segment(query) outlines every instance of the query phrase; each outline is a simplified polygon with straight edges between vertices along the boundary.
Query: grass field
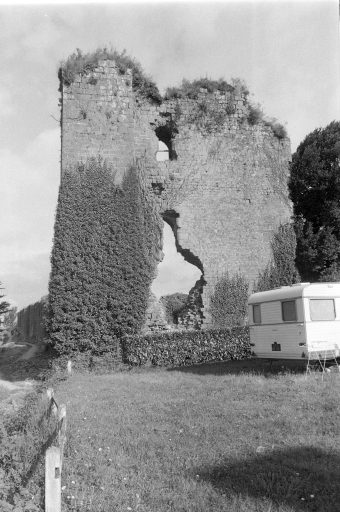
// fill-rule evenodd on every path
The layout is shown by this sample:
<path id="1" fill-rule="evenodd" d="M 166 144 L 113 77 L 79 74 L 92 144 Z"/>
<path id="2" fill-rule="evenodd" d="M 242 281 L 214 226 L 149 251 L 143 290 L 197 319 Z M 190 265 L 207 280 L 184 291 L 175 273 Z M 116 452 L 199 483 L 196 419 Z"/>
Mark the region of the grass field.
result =
<path id="1" fill-rule="evenodd" d="M 9 397 L 13 392 L 0 384 L 0 402 L 1 402 Z"/>
<path id="2" fill-rule="evenodd" d="M 327 375 L 322 383 L 320 375 L 306 378 L 303 374 L 282 369 L 274 373 L 254 372 L 252 362 L 214 364 L 174 371 L 154 369 L 135 370 L 102 376 L 79 374 L 60 384 L 56 394 L 57 402 L 66 404 L 68 417 L 68 442 L 62 476 L 64 510 L 87 512 L 119 511 L 160 512 L 172 511 L 181 512 L 221 511 L 236 512 L 298 512 L 302 511 L 329 512 L 340 510 L 340 451 L 339 436 L 340 414 L 340 375 Z"/>

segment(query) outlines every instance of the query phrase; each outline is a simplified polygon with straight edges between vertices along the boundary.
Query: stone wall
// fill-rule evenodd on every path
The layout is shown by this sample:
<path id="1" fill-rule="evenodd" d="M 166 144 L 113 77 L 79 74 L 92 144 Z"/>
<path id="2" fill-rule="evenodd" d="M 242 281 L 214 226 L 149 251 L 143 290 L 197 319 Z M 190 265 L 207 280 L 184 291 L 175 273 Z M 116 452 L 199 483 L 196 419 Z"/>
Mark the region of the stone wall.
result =
<path id="1" fill-rule="evenodd" d="M 120 74 L 113 61 L 100 61 L 94 72 L 78 76 L 75 82 L 69 86 L 62 85 L 61 111 L 62 139 L 61 172 L 90 157 L 101 155 L 117 170 L 116 179 L 118 183 L 128 166 L 137 162 L 144 175 L 146 190 L 154 195 L 160 217 L 170 224 L 175 234 L 177 249 L 189 262 L 194 264 L 203 272 L 205 284 L 202 295 L 204 326 L 210 326 L 209 297 L 219 276 L 226 272 L 242 272 L 252 283 L 271 257 L 270 239 L 279 224 L 290 220 L 291 206 L 288 197 L 287 182 L 290 157 L 290 140 L 276 138 L 271 128 L 262 123 L 252 126 L 247 122 L 248 103 L 244 94 L 201 91 L 197 99 L 179 99 L 165 101 L 159 106 L 142 99 L 132 89 L 132 77 L 130 73 Z M 159 139 L 169 146 L 170 160 L 163 162 L 155 161 Z"/>

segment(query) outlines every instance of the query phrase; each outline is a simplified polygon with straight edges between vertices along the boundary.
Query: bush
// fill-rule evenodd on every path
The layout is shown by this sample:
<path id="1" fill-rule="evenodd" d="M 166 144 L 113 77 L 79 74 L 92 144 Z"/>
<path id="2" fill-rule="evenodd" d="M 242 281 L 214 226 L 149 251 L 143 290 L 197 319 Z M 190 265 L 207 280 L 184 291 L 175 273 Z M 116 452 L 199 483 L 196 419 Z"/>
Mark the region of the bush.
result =
<path id="1" fill-rule="evenodd" d="M 287 137 L 287 131 L 285 127 L 276 120 L 278 119 L 273 118 L 271 119 L 265 119 L 264 124 L 272 129 L 274 136 L 278 138 L 278 139 L 282 139 Z"/>
<path id="2" fill-rule="evenodd" d="M 250 102 L 247 117 L 248 122 L 250 125 L 254 125 L 258 124 L 263 120 L 264 114 L 264 113 L 260 104 L 255 105 L 251 103 Z"/>
<path id="3" fill-rule="evenodd" d="M 67 85 L 73 84 L 76 76 L 80 74 L 90 74 L 98 65 L 99 60 L 114 60 L 121 74 L 126 74 L 128 69 L 132 69 L 132 84 L 133 90 L 137 92 L 143 97 L 152 103 L 161 104 L 162 100 L 161 96 L 157 87 L 150 77 L 146 75 L 140 63 L 133 58 L 127 55 L 126 50 L 120 53 L 116 49 L 98 48 L 96 51 L 84 54 L 78 48 L 67 60 L 60 62 L 59 76 L 60 80 Z M 90 76 L 90 83 L 96 83 Z"/>
<path id="4" fill-rule="evenodd" d="M 280 225 L 277 232 L 273 234 L 271 245 L 273 254 L 273 258 L 268 264 L 266 268 L 260 273 L 257 281 L 254 285 L 254 292 L 264 291 L 283 286 L 289 286 L 300 281 L 300 276 L 295 264 L 296 238 L 294 227 L 290 224 L 283 224 L 285 225 Z"/>
<path id="5" fill-rule="evenodd" d="M 197 99 L 201 88 L 207 89 L 208 93 L 212 93 L 218 90 L 222 93 L 231 92 L 235 91 L 235 87 L 229 84 L 222 78 L 218 80 L 213 80 L 206 78 L 202 78 L 191 81 L 183 79 L 181 85 L 177 87 L 168 87 L 165 92 L 165 100 L 189 98 L 190 99 Z"/>
<path id="6" fill-rule="evenodd" d="M 249 327 L 236 327 L 229 330 L 179 331 L 164 333 L 141 336 L 127 336 L 122 339 L 122 343 L 123 361 L 130 365 L 142 365 L 149 363 L 155 366 L 181 366 L 214 361 L 236 360 L 245 359 L 250 357 L 250 350 Z"/>
<path id="7" fill-rule="evenodd" d="M 114 174 L 102 159 L 92 159 L 85 165 L 78 165 L 74 171 L 66 172 L 61 183 L 56 216 L 54 242 L 51 259 L 52 268 L 49 287 L 48 329 L 52 344 L 59 354 L 89 351 L 95 355 L 111 351 L 119 345 L 118 338 L 124 334 L 139 332 L 144 322 L 149 290 L 154 274 L 155 259 L 151 256 L 157 234 L 153 214 L 140 186 L 136 169 L 132 166 L 124 177 L 121 187 L 114 186 Z"/>
<path id="8" fill-rule="evenodd" d="M 238 273 L 231 277 L 227 271 L 216 284 L 213 294 L 210 299 L 210 310 L 212 317 L 213 324 L 215 327 L 222 328 L 243 324 L 247 315 L 247 305 L 249 293 L 249 283 L 244 276 Z"/>
<path id="9" fill-rule="evenodd" d="M 248 123 L 253 126 L 254 125 L 259 124 L 263 122 L 265 126 L 270 127 L 273 132 L 274 136 L 279 139 L 287 138 L 287 130 L 283 125 L 279 123 L 277 119 L 273 118 L 266 118 L 263 110 L 260 104 L 255 104 L 249 103 L 249 108 L 247 116 Z"/>
<path id="10" fill-rule="evenodd" d="M 160 300 L 165 310 L 167 324 L 174 324 L 175 316 L 180 311 L 186 306 L 188 299 L 188 294 L 178 293 L 172 293 L 174 294 L 169 294 L 161 297 Z"/>

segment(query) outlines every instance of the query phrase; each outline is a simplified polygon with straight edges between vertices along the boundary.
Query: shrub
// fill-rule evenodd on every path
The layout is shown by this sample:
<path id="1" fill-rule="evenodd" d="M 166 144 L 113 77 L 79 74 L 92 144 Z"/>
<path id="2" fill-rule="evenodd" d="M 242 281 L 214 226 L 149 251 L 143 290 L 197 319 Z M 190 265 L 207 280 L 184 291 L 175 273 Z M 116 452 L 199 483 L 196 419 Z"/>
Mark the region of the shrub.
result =
<path id="1" fill-rule="evenodd" d="M 141 336 L 127 336 L 122 339 L 123 362 L 132 365 L 142 365 L 149 363 L 155 366 L 180 366 L 213 361 L 234 360 L 245 359 L 250 357 L 249 327 L 236 327 L 229 330 L 179 331 L 164 333 Z"/>
<path id="2" fill-rule="evenodd" d="M 248 123 L 251 125 L 255 125 L 260 123 L 263 120 L 264 114 L 263 110 L 260 104 L 256 104 L 249 103 L 249 108 L 247 116 Z"/>
<path id="3" fill-rule="evenodd" d="M 187 302 L 188 298 L 188 294 L 178 293 L 172 293 L 174 294 L 169 294 L 161 297 L 160 300 L 164 307 L 166 316 L 166 321 L 170 324 L 174 324 L 175 315 L 184 308 Z"/>
<path id="4" fill-rule="evenodd" d="M 279 139 L 287 138 L 287 130 L 283 125 L 279 123 L 277 119 L 273 118 L 266 118 L 263 110 L 260 104 L 255 104 L 249 103 L 248 108 L 249 106 L 247 117 L 248 123 L 253 126 L 254 125 L 259 124 L 263 122 L 265 126 L 270 127 L 273 132 L 274 136 Z"/>
<path id="5" fill-rule="evenodd" d="M 340 266 L 338 262 L 333 262 L 329 267 L 323 270 L 320 274 L 319 278 L 319 282 L 336 282 L 340 281 Z"/>
<path id="6" fill-rule="evenodd" d="M 244 95 L 246 99 L 247 98 L 249 94 L 249 90 L 247 85 L 244 79 L 238 78 L 231 78 L 231 82 L 235 92 L 236 93 L 239 95 Z"/>
<path id="7" fill-rule="evenodd" d="M 249 293 L 249 283 L 243 275 L 237 273 L 231 277 L 227 271 L 215 285 L 214 291 L 210 299 L 210 310 L 214 327 L 223 328 L 238 325 L 242 325 L 247 315 L 247 304 Z"/>
<path id="8" fill-rule="evenodd" d="M 273 118 L 271 119 L 265 119 L 264 124 L 272 129 L 274 136 L 278 138 L 278 139 L 282 139 L 287 137 L 287 131 L 285 127 L 276 120 L 278 119 Z"/>
<path id="9" fill-rule="evenodd" d="M 127 73 L 128 68 L 132 70 L 132 86 L 135 91 L 152 103 L 160 104 L 162 100 L 161 96 L 157 87 L 150 77 L 146 75 L 140 63 L 133 58 L 127 55 L 126 50 L 120 53 L 116 49 L 98 48 L 96 51 L 85 54 L 83 54 L 81 50 L 77 48 L 75 52 L 64 61 L 60 62 L 59 76 L 60 80 L 67 85 L 73 84 L 76 76 L 80 74 L 90 74 L 98 65 L 99 60 L 114 60 L 117 66 L 119 71 L 122 75 Z M 95 84 L 95 79 L 89 78 L 90 83 Z"/>
<path id="10" fill-rule="evenodd" d="M 212 93 L 218 90 L 222 93 L 231 92 L 235 91 L 235 86 L 228 84 L 222 77 L 218 80 L 214 80 L 206 78 L 202 78 L 191 81 L 183 79 L 181 85 L 177 87 L 168 87 L 165 92 L 165 96 L 164 96 L 166 100 L 175 99 L 181 99 L 186 98 L 193 99 L 197 99 L 201 88 L 207 89 L 208 93 Z"/>
<path id="11" fill-rule="evenodd" d="M 268 264 L 266 268 L 260 273 L 257 281 L 254 285 L 254 292 L 265 291 L 278 287 L 292 284 L 300 282 L 300 276 L 295 264 L 296 238 L 293 226 L 290 224 L 284 224 L 279 226 L 278 231 L 273 234 L 271 245 L 273 254 L 273 258 Z"/>
<path id="12" fill-rule="evenodd" d="M 79 165 L 73 170 L 65 173 L 60 187 L 55 226 L 54 242 L 51 259 L 52 268 L 49 287 L 48 329 L 52 344 L 59 353 L 69 353 L 75 351 L 90 351 L 93 355 L 116 349 L 118 355 L 118 338 L 125 333 L 138 333 L 144 321 L 149 290 L 153 278 L 155 262 L 151 250 L 155 245 L 155 230 L 152 213 L 139 185 L 136 168 L 131 167 L 124 177 L 121 187 L 114 186 L 114 174 L 102 159 L 92 159 L 85 165 Z"/>

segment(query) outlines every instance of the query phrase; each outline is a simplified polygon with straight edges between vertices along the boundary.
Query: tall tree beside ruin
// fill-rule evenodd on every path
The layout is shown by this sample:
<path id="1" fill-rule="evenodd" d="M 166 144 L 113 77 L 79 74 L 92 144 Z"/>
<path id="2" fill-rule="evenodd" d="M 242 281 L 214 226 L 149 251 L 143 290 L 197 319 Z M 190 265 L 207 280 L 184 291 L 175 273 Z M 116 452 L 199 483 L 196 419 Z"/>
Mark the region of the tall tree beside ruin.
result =
<path id="1" fill-rule="evenodd" d="M 340 122 L 333 121 L 325 129 L 319 128 L 310 133 L 298 147 L 292 159 L 291 172 L 289 184 L 290 196 L 294 206 L 295 224 L 295 229 L 297 237 L 297 265 L 303 279 L 313 281 L 340 280 L 340 139 Z"/>
<path id="2" fill-rule="evenodd" d="M 153 231 L 150 221 L 150 215 L 141 190 L 135 168 L 131 167 L 127 172 L 120 187 L 114 186 L 114 173 L 102 159 L 92 159 L 85 165 L 78 165 L 75 170 L 64 174 L 60 188 L 55 226 L 54 242 L 51 260 L 52 266 L 49 289 L 48 329 L 51 341 L 58 352 L 87 351 L 97 354 L 118 349 L 118 338 L 124 334 L 139 332 L 144 320 L 149 290 L 153 275 L 153 267 L 149 257 L 149 232 Z"/>

